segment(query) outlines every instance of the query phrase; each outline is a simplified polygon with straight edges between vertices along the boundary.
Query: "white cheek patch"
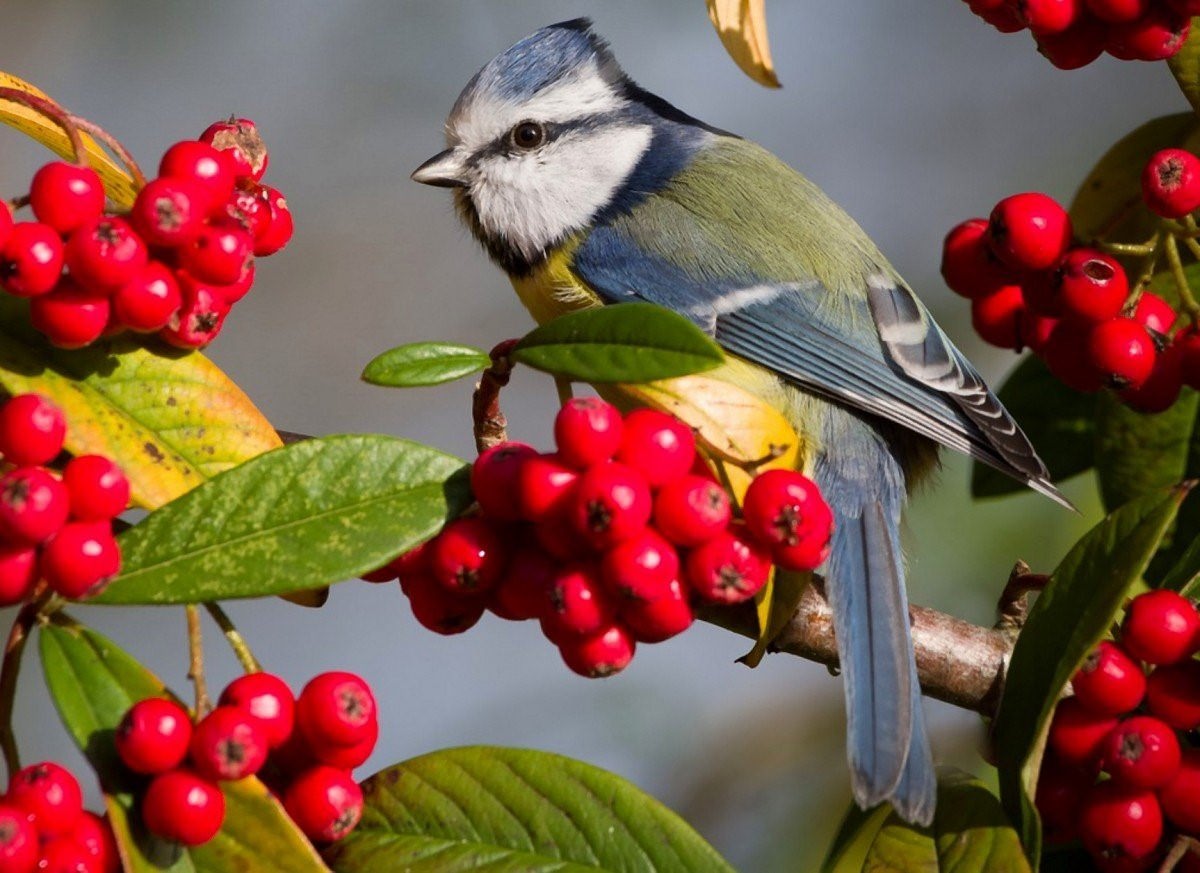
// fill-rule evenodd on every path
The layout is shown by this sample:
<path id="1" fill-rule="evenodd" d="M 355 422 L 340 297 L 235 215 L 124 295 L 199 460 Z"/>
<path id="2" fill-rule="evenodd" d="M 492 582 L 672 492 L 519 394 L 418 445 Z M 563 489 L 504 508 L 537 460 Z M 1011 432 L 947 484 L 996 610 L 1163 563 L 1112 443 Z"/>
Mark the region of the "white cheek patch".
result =
<path id="1" fill-rule="evenodd" d="M 649 147 L 653 134 L 650 126 L 623 125 L 583 131 L 548 145 L 539 151 L 519 156 L 496 155 L 478 165 L 470 193 L 482 228 L 489 237 L 505 240 L 526 258 L 534 261 L 544 250 L 572 232 L 584 227 L 600 209 L 609 204 Z"/>

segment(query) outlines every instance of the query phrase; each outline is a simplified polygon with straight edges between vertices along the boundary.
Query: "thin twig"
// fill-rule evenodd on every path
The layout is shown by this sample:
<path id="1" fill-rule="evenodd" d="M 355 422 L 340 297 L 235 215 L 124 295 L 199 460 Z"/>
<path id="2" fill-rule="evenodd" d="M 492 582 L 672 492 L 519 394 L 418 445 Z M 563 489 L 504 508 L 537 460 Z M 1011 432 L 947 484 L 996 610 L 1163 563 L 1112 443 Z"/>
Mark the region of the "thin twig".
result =
<path id="1" fill-rule="evenodd" d="M 261 672 L 262 668 L 243 636 L 239 632 L 221 606 L 215 602 L 206 602 L 204 606 L 215 622 L 221 629 L 243 669 L 247 673 Z"/>
<path id="2" fill-rule="evenodd" d="M 1194 319 L 1200 310 L 1192 295 L 1189 283 L 1182 262 L 1175 236 L 1167 236 L 1165 240 L 1165 248 L 1168 264 L 1182 304 L 1189 316 Z M 1188 240 L 1187 242 L 1193 243 L 1196 241 Z"/>
<path id="3" fill-rule="evenodd" d="M 198 720 L 208 713 L 212 705 L 208 696 L 204 665 L 202 635 L 199 610 L 195 604 L 188 604 L 185 608 L 187 623 L 187 631 L 189 651 L 189 663 L 188 678 L 193 682 L 195 690 L 195 715 Z"/>
<path id="4" fill-rule="evenodd" d="M 31 630 L 48 596 L 43 582 L 35 593 L 34 597 L 19 610 L 11 627 L 4 650 L 3 660 L 0 664 L 0 746 L 2 750 L 9 779 L 21 768 L 20 757 L 12 722 L 16 694 L 23 651 Z"/>
<path id="5" fill-rule="evenodd" d="M 114 153 L 129 172 L 138 191 L 146 185 L 146 179 L 142 171 L 132 155 L 121 142 L 98 125 L 79 116 L 69 115 L 70 120 L 82 130 L 88 133 L 105 144 Z"/>
<path id="6" fill-rule="evenodd" d="M 43 115 L 61 127 L 70 141 L 76 163 L 86 166 L 87 162 L 86 153 L 79 126 L 69 113 L 54 101 L 33 94 L 29 92 L 14 88 L 0 87 L 0 98 L 21 104 Z"/>
<path id="7" fill-rule="evenodd" d="M 487 449 L 507 440 L 507 420 L 500 408 L 499 401 L 500 392 L 510 381 L 513 363 L 509 356 L 517 340 L 511 339 L 497 344 L 490 353 L 492 363 L 483 373 L 473 395 L 472 404 L 474 434 L 477 450 L 481 453 Z"/>

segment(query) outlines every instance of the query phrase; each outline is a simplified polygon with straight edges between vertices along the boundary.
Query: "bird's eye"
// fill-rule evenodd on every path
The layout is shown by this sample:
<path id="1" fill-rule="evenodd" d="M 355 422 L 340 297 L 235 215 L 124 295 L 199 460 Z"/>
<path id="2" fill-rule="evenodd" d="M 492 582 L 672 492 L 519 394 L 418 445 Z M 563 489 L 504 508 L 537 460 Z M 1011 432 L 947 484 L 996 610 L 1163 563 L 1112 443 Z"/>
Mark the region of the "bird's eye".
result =
<path id="1" fill-rule="evenodd" d="M 514 144 L 523 149 L 533 149 L 540 145 L 545 139 L 545 130 L 540 124 L 526 121 L 519 124 L 513 128 L 511 136 Z"/>

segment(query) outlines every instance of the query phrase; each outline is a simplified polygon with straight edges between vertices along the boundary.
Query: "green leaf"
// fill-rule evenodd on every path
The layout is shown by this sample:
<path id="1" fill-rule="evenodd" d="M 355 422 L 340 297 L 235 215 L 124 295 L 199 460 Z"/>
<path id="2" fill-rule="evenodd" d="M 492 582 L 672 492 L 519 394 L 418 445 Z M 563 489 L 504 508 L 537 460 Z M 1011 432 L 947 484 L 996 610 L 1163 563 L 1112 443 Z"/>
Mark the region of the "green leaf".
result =
<path id="1" fill-rule="evenodd" d="M 1191 539 L 1190 544 L 1179 560 L 1165 576 L 1160 587 L 1181 592 L 1184 596 L 1194 599 L 1200 596 L 1200 536 L 1195 536 Z"/>
<path id="2" fill-rule="evenodd" d="M 593 383 L 631 382 L 640 383 L 688 375 L 708 370 L 721 364 L 724 358 L 719 346 L 687 318 L 670 310 L 648 303 L 635 302 L 587 309 L 557 318 L 533 330 L 522 339 L 512 351 L 514 360 L 563 378 Z"/>
<path id="3" fill-rule="evenodd" d="M 925 871 L 932 873 L 1030 873 L 1030 865 L 1022 850 L 1020 839 L 997 799 L 984 784 L 968 774 L 944 768 L 939 774 L 937 804 L 932 828 L 917 828 L 906 824 L 885 804 L 868 811 L 852 806 L 845 817 L 820 873 L 896 872 Z"/>
<path id="4" fill-rule="evenodd" d="M 1141 241 L 1149 237 L 1159 220 L 1143 205 L 1140 177 L 1145 164 L 1154 153 L 1165 147 L 1190 147 L 1195 150 L 1195 140 L 1200 131 L 1192 112 L 1161 117 L 1145 123 L 1113 145 L 1100 159 L 1079 187 L 1070 209 L 1070 214 L 1076 237 L 1086 241 L 1103 237 L 1116 240 Z"/>
<path id="5" fill-rule="evenodd" d="M 251 401 L 223 372 L 201 354 L 160 349 L 158 353 L 140 345 L 141 340 L 128 336 L 101 341 L 84 350 L 66 351 L 53 348 L 29 326 L 26 302 L 0 293 L 0 387 L 14 394 L 34 391 L 46 395 L 63 408 L 68 424 L 67 449 L 75 454 L 100 453 L 118 462 L 130 480 L 134 504 L 153 509 L 175 498 L 206 479 L 280 445 L 278 435 Z"/>
<path id="6" fill-rule="evenodd" d="M 1197 411 L 1200 406 L 1200 394 L 1186 390 L 1171 408 L 1159 414 L 1146 415 L 1129 409 L 1114 395 L 1104 392 L 1099 399 L 1096 426 L 1095 457 L 1097 475 L 1104 504 L 1110 511 L 1138 496 L 1156 491 L 1184 480 Z"/>
<path id="7" fill-rule="evenodd" d="M 123 554 L 123 574 L 90 603 L 123 604 L 166 604 L 281 594 L 311 589 L 360 575 L 435 534 L 448 519 L 460 514 L 470 502 L 466 465 L 460 460 L 407 440 L 377 435 L 352 435 L 306 440 L 258 457 L 205 483 L 147 517 L 120 537 Z"/>
<path id="8" fill-rule="evenodd" d="M 1200 114 L 1200 36 L 1194 28 L 1181 49 L 1172 57 L 1168 59 L 1168 65 L 1182 92 L 1194 109 Z"/>
<path id="9" fill-rule="evenodd" d="M 1058 484 L 1092 467 L 1092 453 L 1086 449 L 1093 440 L 1097 395 L 1073 391 L 1052 375 L 1040 359 L 1031 355 L 1025 358 L 1006 380 L 997 395 L 1023 429 L 1049 469 L 1052 480 Z M 973 468 L 971 490 L 974 497 L 993 497 L 1026 490 L 1026 485 L 988 465 L 976 462 Z"/>
<path id="10" fill-rule="evenodd" d="M 1036 863 L 1040 850 L 1040 825 L 1032 801 L 1045 735 L 1055 703 L 1067 681 L 1112 623 L 1130 587 L 1141 577 L 1188 489 L 1177 487 L 1135 499 L 1104 519 L 1072 547 L 1034 604 L 1014 648 L 993 730 L 998 759 L 1001 797 L 1011 819 L 1016 821 L 1028 856 Z"/>
<path id="11" fill-rule="evenodd" d="M 39 636 L 39 648 L 47 685 L 66 727 L 99 776 L 127 870 L 137 873 L 166 870 L 182 873 L 223 873 L 232 869 L 252 873 L 284 870 L 301 872 L 326 870 L 316 853 L 258 779 L 251 778 L 221 785 L 226 799 L 226 820 L 220 833 L 204 846 L 184 851 L 145 832 L 135 811 L 136 793 L 144 783 L 120 765 L 113 743 L 113 732 L 128 708 L 140 699 L 168 694 L 160 681 L 108 639 L 78 624 L 43 626 Z"/>
<path id="12" fill-rule="evenodd" d="M 402 870 L 412 873 L 451 873 L 468 870 L 492 873 L 583 873 L 587 871 L 733 871 L 730 866 L 677 815 L 622 778 L 587 764 L 551 753 L 490 747 L 466 747 L 432 753 L 386 769 L 363 783 L 366 806 L 361 824 L 347 839 L 325 850 L 326 861 L 338 873 Z"/>
<path id="13" fill-rule="evenodd" d="M 483 370 L 490 364 L 490 356 L 482 350 L 472 347 L 433 342 L 423 342 L 403 345 L 380 354 L 367 365 L 362 374 L 362 379 L 369 383 L 386 387 L 414 387 L 435 385 L 455 380 Z"/>

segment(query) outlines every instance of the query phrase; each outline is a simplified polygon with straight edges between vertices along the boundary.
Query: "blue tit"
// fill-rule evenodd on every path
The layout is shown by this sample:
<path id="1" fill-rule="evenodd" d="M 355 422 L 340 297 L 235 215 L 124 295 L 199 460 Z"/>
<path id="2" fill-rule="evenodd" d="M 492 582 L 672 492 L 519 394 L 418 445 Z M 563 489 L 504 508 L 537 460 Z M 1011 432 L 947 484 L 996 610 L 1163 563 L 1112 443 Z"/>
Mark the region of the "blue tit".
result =
<path id="1" fill-rule="evenodd" d="M 823 574 L 833 614 L 847 707 L 848 752 L 855 800 L 865 808 L 888 800 L 907 821 L 929 825 L 934 814 L 936 783 L 911 641 L 899 530 L 902 507 L 915 483 L 933 468 L 939 445 L 967 453 L 1067 506 L 1023 431 L 862 229 L 815 185 L 758 145 L 691 117 L 632 82 L 585 18 L 543 28 L 513 45 L 482 68 L 459 95 L 445 125 L 448 147 L 411 174 L 420 183 L 453 188 L 457 211 L 540 323 L 578 307 L 647 300 L 684 314 L 717 340 L 734 364 L 726 372 L 748 390 L 780 407 L 811 448 L 813 474 L 835 513 L 835 533 Z"/>

